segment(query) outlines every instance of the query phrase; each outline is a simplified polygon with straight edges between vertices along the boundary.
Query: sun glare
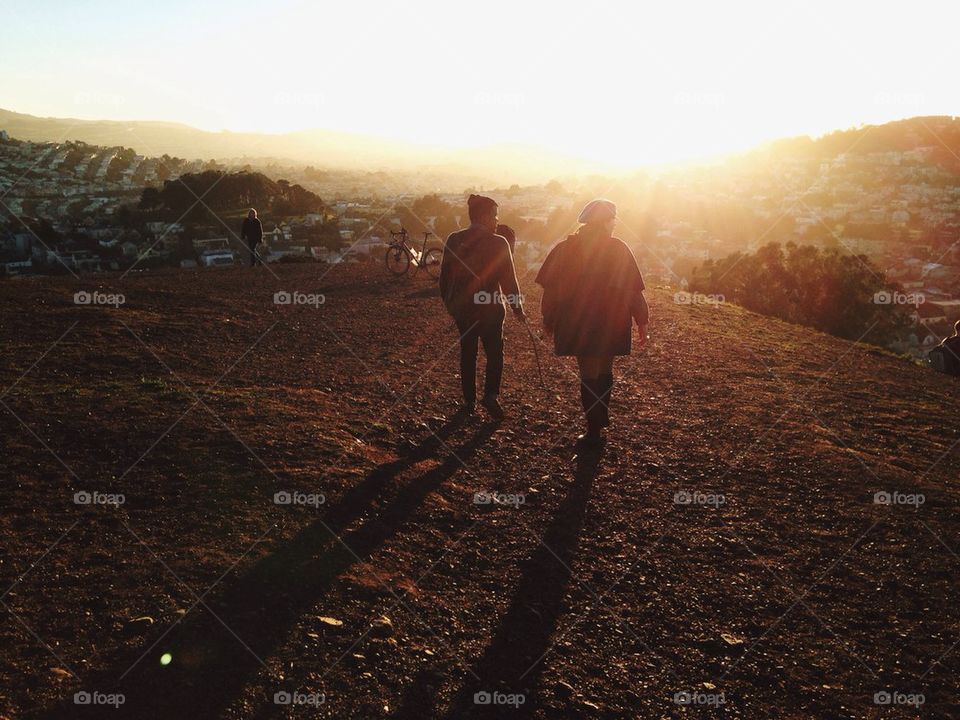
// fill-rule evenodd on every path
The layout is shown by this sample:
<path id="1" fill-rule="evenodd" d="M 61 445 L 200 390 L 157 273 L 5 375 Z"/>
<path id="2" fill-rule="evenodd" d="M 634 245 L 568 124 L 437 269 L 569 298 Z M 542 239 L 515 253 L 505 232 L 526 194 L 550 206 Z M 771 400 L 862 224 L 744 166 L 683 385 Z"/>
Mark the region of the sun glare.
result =
<path id="1" fill-rule="evenodd" d="M 530 145 L 615 166 L 677 161 L 738 151 L 779 136 L 811 134 L 914 115 L 949 114 L 957 101 L 950 23 L 926 20 L 951 11 L 949 4 L 906 16 L 898 9 L 864 3 L 783 5 L 754 2 L 728 4 L 595 2 L 586 15 L 581 5 L 490 2 L 482 8 L 433 0 L 411 4 L 355 3 L 211 3 L 197 8 L 180 0 L 159 7 L 61 4 L 57 14 L 32 6 L 17 7 L 0 31 L 0 56 L 9 72 L 0 93 L 0 107 L 49 116 L 177 121 L 205 129 L 278 133 L 327 128 L 434 146 L 461 148 L 501 144 Z M 191 23 L 178 20 L 189 10 Z"/>

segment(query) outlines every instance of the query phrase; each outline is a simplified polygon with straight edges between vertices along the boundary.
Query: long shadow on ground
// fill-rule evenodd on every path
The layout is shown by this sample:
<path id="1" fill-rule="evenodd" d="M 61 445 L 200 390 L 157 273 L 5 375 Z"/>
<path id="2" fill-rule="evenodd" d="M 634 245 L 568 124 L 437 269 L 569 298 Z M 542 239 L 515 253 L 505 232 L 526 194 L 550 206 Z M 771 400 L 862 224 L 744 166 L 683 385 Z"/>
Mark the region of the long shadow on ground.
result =
<path id="1" fill-rule="evenodd" d="M 571 580 L 570 568 L 575 560 L 593 484 L 599 469 L 599 456 L 583 455 L 578 458 L 574 480 L 537 546 L 522 568 L 520 581 L 511 603 L 485 653 L 475 664 L 464 685 L 454 698 L 447 716 L 448 720 L 476 717 L 530 717 L 538 708 L 543 660 L 551 645 L 560 617 L 564 612 L 563 599 Z M 436 700 L 421 684 L 413 683 L 408 689 L 395 716 L 396 720 L 435 717 Z M 484 696 L 496 692 L 507 695 L 522 693 L 526 701 L 518 707 L 478 703 Z"/>
<path id="2" fill-rule="evenodd" d="M 314 522 L 273 553 L 257 562 L 245 575 L 225 584 L 225 589 L 207 603 L 215 616 L 199 605 L 159 643 L 155 637 L 95 678 L 87 678 L 89 690 L 123 693 L 126 701 L 117 709 L 73 704 L 72 697 L 40 716 L 46 719 L 108 717 L 168 720 L 179 718 L 214 718 L 227 708 L 262 667 L 256 656 L 265 660 L 272 656 L 304 613 L 314 606 L 339 575 L 358 562 L 366 559 L 395 533 L 431 492 L 452 475 L 496 430 L 496 423 L 484 423 L 436 466 L 398 489 L 395 498 L 372 519 L 344 534 L 343 530 L 357 520 L 399 473 L 433 454 L 460 422 L 453 419 L 432 436 L 399 459 L 376 467 L 320 521 Z M 177 660 L 165 668 L 157 663 L 162 648 Z M 144 653 L 148 653 L 122 681 L 118 680 Z"/>

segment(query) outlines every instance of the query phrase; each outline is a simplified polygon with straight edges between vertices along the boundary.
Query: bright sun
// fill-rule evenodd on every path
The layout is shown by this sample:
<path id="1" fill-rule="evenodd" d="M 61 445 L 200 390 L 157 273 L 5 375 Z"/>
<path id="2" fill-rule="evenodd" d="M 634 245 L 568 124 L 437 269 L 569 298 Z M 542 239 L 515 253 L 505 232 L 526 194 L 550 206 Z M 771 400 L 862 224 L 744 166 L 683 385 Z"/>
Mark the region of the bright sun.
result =
<path id="1" fill-rule="evenodd" d="M 740 150 L 768 139 L 924 114 L 950 114 L 958 107 L 957 46 L 952 35 L 960 8 L 943 2 L 912 13 L 864 2 L 788 5 L 758 2 L 722 3 L 553 2 L 548 5 L 492 0 L 482 6 L 433 0 L 398 4 L 367 0 L 344 3 L 221 1 L 201 4 L 176 0 L 165 4 L 61 3 L 56 13 L 39 4 L 14 9 L 0 30 L 0 56 L 8 72 L 0 92 L 0 106 L 36 114 L 74 117 L 173 120 L 204 128 L 280 132 L 317 128 L 346 130 L 434 145 L 534 144 L 575 156 L 620 166 L 689 159 Z"/>

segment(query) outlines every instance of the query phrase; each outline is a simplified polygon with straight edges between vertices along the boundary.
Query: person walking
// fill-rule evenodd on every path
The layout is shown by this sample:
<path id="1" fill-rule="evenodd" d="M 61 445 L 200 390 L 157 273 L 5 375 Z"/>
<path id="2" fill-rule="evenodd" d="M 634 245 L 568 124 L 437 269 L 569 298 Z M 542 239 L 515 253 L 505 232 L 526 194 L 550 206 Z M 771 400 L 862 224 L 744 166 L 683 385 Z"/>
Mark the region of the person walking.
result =
<path id="1" fill-rule="evenodd" d="M 643 293 L 644 283 L 635 258 L 628 246 L 613 235 L 617 212 L 615 203 L 604 199 L 597 199 L 588 203 L 579 215 L 580 229 L 552 248 L 538 273 L 535 281 L 543 287 L 542 312 L 546 332 L 553 336 L 555 355 L 576 357 L 580 376 L 580 392 L 587 428 L 577 439 L 578 444 L 595 447 L 603 443 L 602 429 L 610 424 L 610 402 L 614 386 L 613 367 L 615 356 L 630 355 L 633 321 L 639 326 L 640 346 L 646 344 L 649 312 Z"/>
<path id="2" fill-rule="evenodd" d="M 460 373 L 464 405 L 460 411 L 469 414 L 473 412 L 476 399 L 476 385 L 478 346 L 481 342 L 487 359 L 482 405 L 495 418 L 500 419 L 505 415 L 499 399 L 504 357 L 503 332 L 505 306 L 509 304 L 517 320 L 526 320 L 509 243 L 503 236 L 496 234 L 499 207 L 492 198 L 471 194 L 468 200 L 469 227 L 451 234 L 446 241 L 441 261 L 439 281 L 441 297 L 447 310 L 455 321 L 460 335 Z"/>
<path id="3" fill-rule="evenodd" d="M 248 213 L 242 224 L 240 236 L 241 240 L 248 248 L 250 252 L 250 263 L 251 267 L 262 263 L 257 253 L 257 246 L 262 242 L 263 234 L 263 230 L 261 222 L 258 217 L 255 209 L 251 208 Z"/>

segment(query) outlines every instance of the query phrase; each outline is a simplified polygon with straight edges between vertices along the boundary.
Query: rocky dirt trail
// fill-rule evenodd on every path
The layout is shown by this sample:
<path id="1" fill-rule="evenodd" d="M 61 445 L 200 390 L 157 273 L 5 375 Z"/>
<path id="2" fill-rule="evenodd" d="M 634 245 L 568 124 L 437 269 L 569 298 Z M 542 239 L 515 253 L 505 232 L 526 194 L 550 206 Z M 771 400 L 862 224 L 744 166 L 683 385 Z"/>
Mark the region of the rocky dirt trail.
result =
<path id="1" fill-rule="evenodd" d="M 456 335 L 429 280 L 391 281 L 380 267 L 289 265 L 258 271 L 165 272 L 92 280 L 35 279 L 1 284 L 0 419 L 5 513 L 0 514 L 0 715 L 9 718 L 625 718 L 707 717 L 794 718 L 959 717 L 960 610 L 954 601 L 960 549 L 957 523 L 960 384 L 884 353 L 734 308 L 675 304 L 668 290 L 651 289 L 652 344 L 618 363 L 611 439 L 598 457 L 578 456 L 571 445 L 581 422 L 574 366 L 539 347 L 547 387 L 541 387 L 527 330 L 508 318 L 503 422 L 457 417 Z M 76 306 L 73 293 L 98 290 L 126 296 L 120 307 Z M 76 692 L 124 694 L 120 707 L 74 704 Z M 276 292 L 323 294 L 323 304 L 274 304 Z M 533 326 L 539 328 L 539 294 L 528 278 L 524 288 Z M 497 494 L 498 502 L 477 503 L 476 493 Z M 922 693 L 923 706 L 903 704 Z"/>

